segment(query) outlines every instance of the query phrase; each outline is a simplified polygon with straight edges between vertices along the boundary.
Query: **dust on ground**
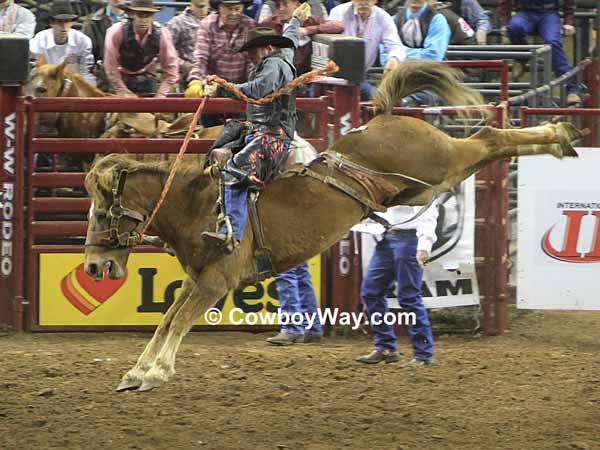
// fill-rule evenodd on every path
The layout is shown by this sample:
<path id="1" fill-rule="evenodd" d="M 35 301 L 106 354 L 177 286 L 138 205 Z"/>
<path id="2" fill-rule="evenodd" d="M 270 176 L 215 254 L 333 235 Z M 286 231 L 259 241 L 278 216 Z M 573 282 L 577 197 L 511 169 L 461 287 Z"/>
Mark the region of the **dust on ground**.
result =
<path id="1" fill-rule="evenodd" d="M 486 338 L 439 336 L 436 343 L 438 365 L 430 368 L 402 369 L 399 364 L 364 366 L 354 362 L 354 358 L 371 350 L 369 338 L 328 338 L 323 345 L 298 345 L 282 348 L 265 345 L 266 334 L 230 333 L 193 333 L 187 336 L 178 355 L 177 373 L 171 383 L 148 393 L 117 393 L 113 390 L 122 375 L 133 365 L 151 335 L 140 333 L 11 334 L 0 337 L 0 450 L 84 449 L 273 450 L 353 449 L 362 450 L 497 450 L 600 450 L 600 312 L 537 312 L 519 315 L 505 336 Z M 405 339 L 401 348 L 408 349 Z"/>

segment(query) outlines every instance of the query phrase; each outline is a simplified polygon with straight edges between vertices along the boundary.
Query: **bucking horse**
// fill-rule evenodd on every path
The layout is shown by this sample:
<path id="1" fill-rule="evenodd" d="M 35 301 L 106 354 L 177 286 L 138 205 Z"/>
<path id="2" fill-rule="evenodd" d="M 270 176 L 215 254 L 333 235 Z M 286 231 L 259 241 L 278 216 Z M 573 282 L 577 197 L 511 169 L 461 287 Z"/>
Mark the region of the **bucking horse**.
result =
<path id="1" fill-rule="evenodd" d="M 398 99 L 426 89 L 434 91 L 449 105 L 482 105 L 480 94 L 460 84 L 458 73 L 441 63 L 426 61 L 409 61 L 400 64 L 384 78 L 373 101 L 375 116 L 362 130 L 344 135 L 315 161 L 285 173 L 261 192 L 257 206 L 266 246 L 270 249 L 273 265 L 279 273 L 292 268 L 327 249 L 358 223 L 374 211 L 397 205 L 423 205 L 493 161 L 518 156 L 549 154 L 558 158 L 578 156 L 571 144 L 583 134 L 567 122 L 520 129 L 498 129 L 486 126 L 467 139 L 453 138 L 422 120 L 390 114 Z M 178 170 L 163 204 L 147 230 L 169 243 L 187 275 L 178 296 L 166 313 L 136 364 L 122 378 L 117 390 L 150 390 L 169 380 L 175 373 L 175 357 L 182 340 L 197 318 L 231 290 L 255 283 L 259 279 L 255 251 L 257 240 L 252 227 L 247 226 L 240 246 L 230 255 L 210 246 L 201 237 L 202 231 L 214 229 L 216 218 L 215 204 L 219 194 L 218 183 L 197 164 L 185 164 Z M 140 162 L 121 155 L 108 155 L 96 161 L 86 177 L 86 188 L 92 197 L 85 254 L 85 272 L 96 280 L 123 277 L 130 252 L 141 241 L 140 232 L 157 202 L 170 169 L 170 162 Z"/>

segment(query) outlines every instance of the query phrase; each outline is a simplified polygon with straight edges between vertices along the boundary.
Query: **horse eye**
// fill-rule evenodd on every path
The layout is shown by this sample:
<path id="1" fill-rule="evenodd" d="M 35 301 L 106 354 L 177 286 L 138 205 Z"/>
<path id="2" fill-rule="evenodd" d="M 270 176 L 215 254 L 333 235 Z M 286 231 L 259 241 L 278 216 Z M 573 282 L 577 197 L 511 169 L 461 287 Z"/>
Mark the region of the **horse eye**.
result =
<path id="1" fill-rule="evenodd" d="M 35 93 L 43 94 L 47 92 L 47 88 L 46 88 L 42 86 L 38 86 L 40 87 L 36 87 L 35 91 L 37 92 Z"/>

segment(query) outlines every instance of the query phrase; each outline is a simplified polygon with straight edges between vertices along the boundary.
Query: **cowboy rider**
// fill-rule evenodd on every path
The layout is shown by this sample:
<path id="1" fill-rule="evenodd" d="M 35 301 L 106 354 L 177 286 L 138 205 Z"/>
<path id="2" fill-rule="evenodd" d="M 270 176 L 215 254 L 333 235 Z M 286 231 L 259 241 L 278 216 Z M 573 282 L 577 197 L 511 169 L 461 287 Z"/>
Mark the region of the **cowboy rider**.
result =
<path id="1" fill-rule="evenodd" d="M 258 189 L 273 179 L 289 151 L 289 146 L 294 134 L 296 118 L 295 96 L 290 93 L 279 97 L 271 103 L 259 104 L 247 103 L 246 118 L 253 128 L 245 140 L 247 144 L 228 161 L 223 171 L 224 181 L 224 208 L 231 225 L 232 237 L 227 231 L 227 227 L 224 222 L 217 232 L 202 232 L 203 237 L 221 246 L 227 251 L 231 251 L 238 246 L 244 233 L 247 217 L 247 197 L 249 188 Z M 256 69 L 247 82 L 233 85 L 252 99 L 260 99 L 279 90 L 295 78 L 296 71 L 293 65 L 294 50 L 298 45 L 300 24 L 310 16 L 311 6 L 305 3 L 296 8 L 289 26 L 283 35 L 277 35 L 273 29 L 260 27 L 250 30 L 247 42 L 240 48 L 240 52 L 248 51 L 250 58 L 256 65 Z M 210 84 L 205 87 L 204 95 L 209 96 L 215 95 L 216 85 Z"/>

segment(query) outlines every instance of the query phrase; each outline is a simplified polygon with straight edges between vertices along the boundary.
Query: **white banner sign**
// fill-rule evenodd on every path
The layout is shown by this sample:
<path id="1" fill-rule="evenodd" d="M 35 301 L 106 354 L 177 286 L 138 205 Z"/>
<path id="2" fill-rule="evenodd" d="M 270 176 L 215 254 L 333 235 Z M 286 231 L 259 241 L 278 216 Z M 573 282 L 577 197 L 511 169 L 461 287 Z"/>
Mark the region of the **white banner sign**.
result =
<path id="1" fill-rule="evenodd" d="M 518 209 L 518 272 L 517 307 L 525 309 L 549 309 L 600 310 L 600 286 L 597 282 L 600 271 L 600 184 L 597 171 L 600 166 L 600 149 L 577 148 L 580 158 L 560 160 L 550 157 L 520 158 L 519 164 Z"/>
<path id="2" fill-rule="evenodd" d="M 439 214 L 436 232 L 438 239 L 433 247 L 431 259 L 424 271 L 423 292 L 424 302 L 427 308 L 449 307 L 479 304 L 479 294 L 474 261 L 475 187 L 473 176 L 449 192 L 441 195 L 438 199 Z M 367 234 L 362 234 L 362 264 L 364 277 L 376 243 L 374 236 Z M 388 299 L 390 308 L 398 308 L 398 303 L 394 293 L 390 292 Z"/>

